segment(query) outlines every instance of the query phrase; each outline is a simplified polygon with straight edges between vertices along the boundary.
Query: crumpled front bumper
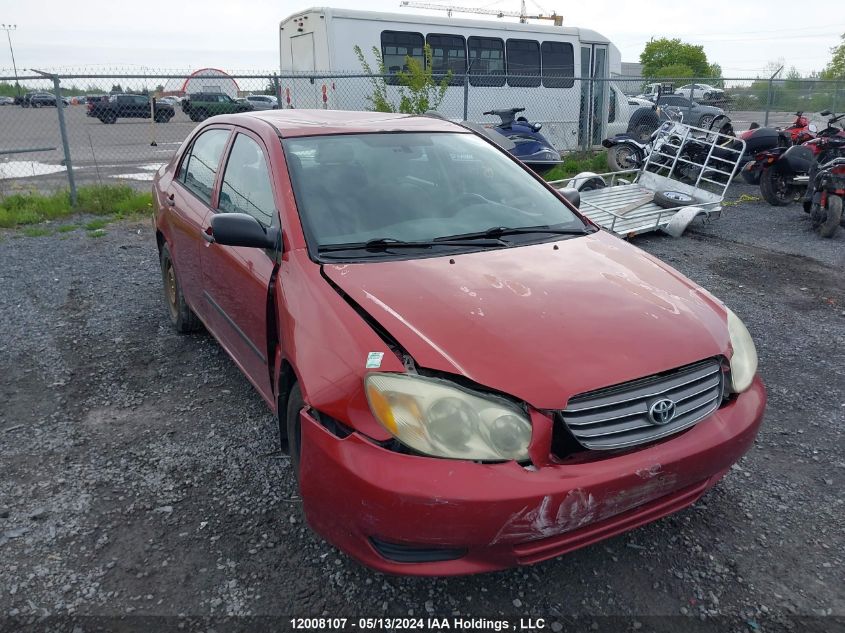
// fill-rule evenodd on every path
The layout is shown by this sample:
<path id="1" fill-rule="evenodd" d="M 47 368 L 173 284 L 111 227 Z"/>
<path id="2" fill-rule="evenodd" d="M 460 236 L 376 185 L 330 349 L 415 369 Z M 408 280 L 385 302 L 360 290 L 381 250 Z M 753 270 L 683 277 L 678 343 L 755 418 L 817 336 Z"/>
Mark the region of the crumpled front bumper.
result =
<path id="1" fill-rule="evenodd" d="M 342 439 L 330 433 L 306 412 L 301 413 L 302 441 L 300 482 L 307 521 L 327 540 L 371 568 L 388 573 L 422 575 L 451 575 L 475 573 L 539 562 L 653 521 L 692 504 L 709 488 L 750 448 L 762 421 L 767 396 L 759 376 L 751 388 L 690 429 L 666 440 L 621 454 L 602 456 L 594 461 L 527 468 L 515 463 L 487 464 L 408 455 L 389 451 L 354 433 Z M 380 554 L 373 541 L 431 551 L 443 549 L 458 553 L 454 559 L 403 563 Z"/>

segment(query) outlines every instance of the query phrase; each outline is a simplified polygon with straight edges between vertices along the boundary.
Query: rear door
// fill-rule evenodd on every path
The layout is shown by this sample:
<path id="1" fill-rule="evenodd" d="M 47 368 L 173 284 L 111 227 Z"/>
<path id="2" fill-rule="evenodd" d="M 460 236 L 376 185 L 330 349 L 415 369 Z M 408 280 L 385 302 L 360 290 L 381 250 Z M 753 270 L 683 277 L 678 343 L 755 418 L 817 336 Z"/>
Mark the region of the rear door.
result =
<path id="1" fill-rule="evenodd" d="M 208 323 L 215 335 L 265 399 L 272 404 L 273 394 L 268 363 L 267 306 L 270 283 L 276 264 L 275 253 L 254 248 L 227 246 L 208 242 L 201 250 L 203 285 L 203 299 L 208 307 Z M 259 137 L 245 130 L 238 129 L 225 160 L 220 182 L 215 213 L 244 213 L 254 216 L 264 227 L 279 226 L 279 216 L 276 205 L 267 151 Z M 211 219 L 208 215 L 207 227 Z"/>
<path id="2" fill-rule="evenodd" d="M 171 253 L 178 278 L 188 304 L 205 320 L 206 313 L 202 290 L 201 248 L 206 244 L 203 235 L 211 209 L 212 193 L 218 178 L 219 166 L 232 130 L 225 126 L 213 126 L 198 135 L 184 155 L 175 177 L 165 191 L 167 204 L 171 206 L 170 220 L 171 232 Z"/>

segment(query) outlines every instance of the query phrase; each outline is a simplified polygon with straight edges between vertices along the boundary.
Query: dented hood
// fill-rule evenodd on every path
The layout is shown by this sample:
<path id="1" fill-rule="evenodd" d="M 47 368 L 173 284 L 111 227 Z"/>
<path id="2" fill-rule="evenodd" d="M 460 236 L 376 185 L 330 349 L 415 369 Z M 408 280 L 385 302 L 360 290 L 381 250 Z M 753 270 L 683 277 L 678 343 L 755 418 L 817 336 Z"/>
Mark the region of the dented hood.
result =
<path id="1" fill-rule="evenodd" d="M 627 243 L 602 231 L 591 235 L 535 245 L 416 260 L 324 265 L 325 274 L 377 321 L 401 344 L 420 366 L 466 376 L 477 383 L 513 395 L 538 408 L 561 408 L 575 394 L 657 373 L 729 351 L 725 309 L 712 296 L 662 262 Z"/>

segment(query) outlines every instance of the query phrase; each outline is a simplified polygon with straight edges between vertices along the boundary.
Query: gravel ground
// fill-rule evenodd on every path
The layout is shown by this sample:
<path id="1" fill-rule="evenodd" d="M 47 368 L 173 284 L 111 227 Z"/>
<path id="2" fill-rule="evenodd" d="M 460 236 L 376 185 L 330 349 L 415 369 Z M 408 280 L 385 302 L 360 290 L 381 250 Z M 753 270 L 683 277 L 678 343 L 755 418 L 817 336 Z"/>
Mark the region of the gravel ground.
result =
<path id="1" fill-rule="evenodd" d="M 770 399 L 766 420 L 755 447 L 718 486 L 693 507 L 635 531 L 533 567 L 465 578 L 413 579 L 384 576 L 362 567 L 321 541 L 304 525 L 287 458 L 277 453 L 274 420 L 251 386 L 208 334 L 177 336 L 166 319 L 153 234 L 149 223 L 116 223 L 96 240 L 81 230 L 38 238 L 7 232 L 0 236 L 0 571 L 0 632 L 27 624 L 82 633 L 92 628 L 60 628 L 69 616 L 111 616 L 114 628 L 159 631 L 174 621 L 189 629 L 216 623 L 216 630 L 255 629 L 260 621 L 282 630 L 288 616 L 464 615 L 542 617 L 585 630 L 845 631 L 843 506 L 845 391 L 845 230 L 829 241 L 815 237 L 798 205 L 779 210 L 759 202 L 742 202 L 726 209 L 722 218 L 676 239 L 648 235 L 636 241 L 723 299 L 744 319 L 756 340 Z M 141 616 L 180 616 L 190 619 L 158 619 L 153 627 Z M 736 186 L 735 195 L 755 193 L 751 187 Z M 253 620 L 236 616 L 275 616 L 281 619 Z"/>

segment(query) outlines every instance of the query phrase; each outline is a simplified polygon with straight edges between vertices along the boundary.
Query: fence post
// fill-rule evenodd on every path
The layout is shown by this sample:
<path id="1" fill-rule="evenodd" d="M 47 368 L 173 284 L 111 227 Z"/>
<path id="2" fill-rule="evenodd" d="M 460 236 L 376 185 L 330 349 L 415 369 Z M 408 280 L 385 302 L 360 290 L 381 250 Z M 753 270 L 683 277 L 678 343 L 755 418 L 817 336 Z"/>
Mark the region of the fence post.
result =
<path id="1" fill-rule="evenodd" d="M 464 75 L 464 84 L 463 107 L 463 120 L 468 122 L 468 111 L 469 89 L 469 75 L 468 70 Z"/>
<path id="2" fill-rule="evenodd" d="M 773 73 L 769 79 L 768 86 L 768 91 L 766 107 L 765 114 L 764 127 L 768 127 L 769 115 L 772 104 L 773 98 L 773 84 L 774 78 L 782 71 L 783 67 L 782 65 L 777 71 Z"/>
<path id="3" fill-rule="evenodd" d="M 64 103 L 62 99 L 60 87 L 60 79 L 58 75 L 47 73 L 33 69 L 33 71 L 45 77 L 52 79 L 54 86 L 54 93 L 58 115 L 59 127 L 62 141 L 64 156 L 64 160 L 67 172 L 70 193 L 71 205 L 75 207 L 77 203 L 77 192 L 74 177 L 71 157 L 64 115 Z"/>
<path id="4" fill-rule="evenodd" d="M 282 101 L 280 83 L 279 76 L 275 72 L 271 78 L 271 82 L 274 88 L 275 96 L 277 100 L 277 106 L 280 110 L 282 106 Z"/>

